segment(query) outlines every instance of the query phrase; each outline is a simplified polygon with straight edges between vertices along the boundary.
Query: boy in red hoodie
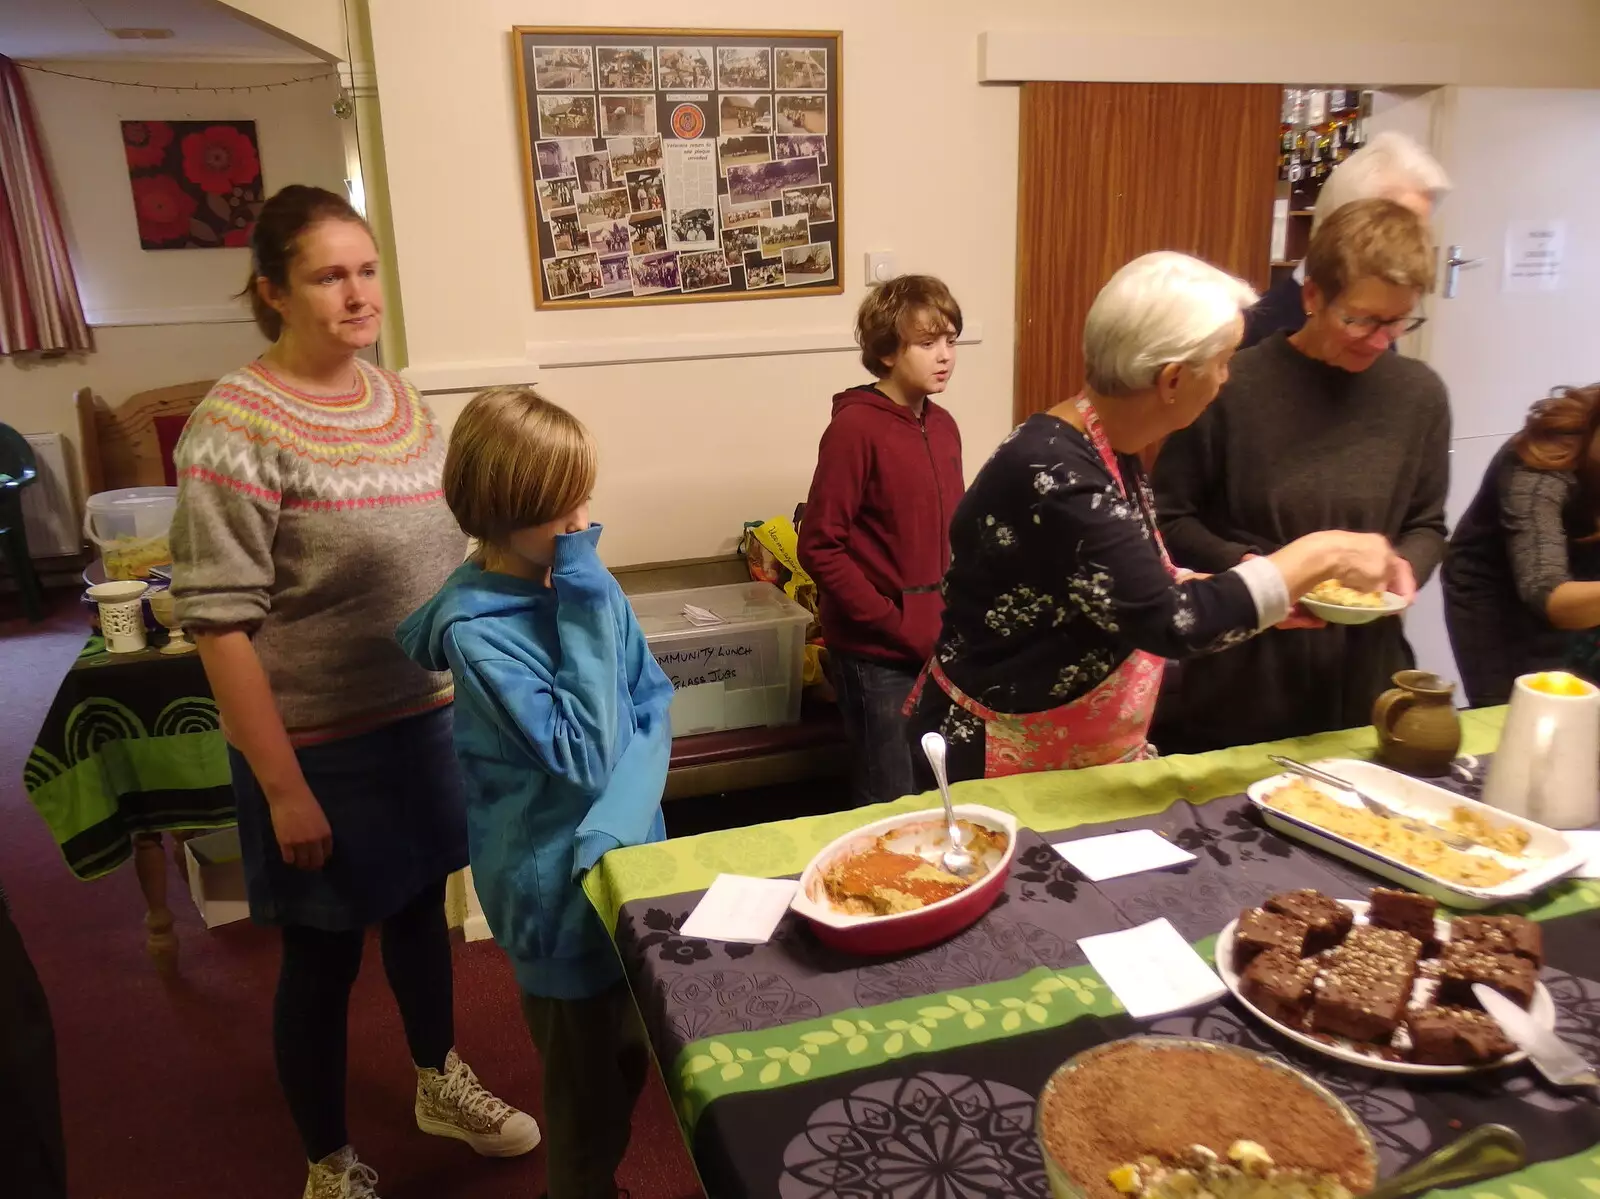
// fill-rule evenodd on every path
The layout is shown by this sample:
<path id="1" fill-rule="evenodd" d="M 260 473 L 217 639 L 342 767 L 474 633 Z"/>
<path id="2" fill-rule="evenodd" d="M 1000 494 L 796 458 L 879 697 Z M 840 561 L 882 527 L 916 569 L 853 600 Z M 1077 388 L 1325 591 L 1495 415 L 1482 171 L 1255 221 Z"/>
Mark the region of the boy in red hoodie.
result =
<path id="1" fill-rule="evenodd" d="M 878 381 L 836 394 L 831 422 L 823 435 L 798 541 L 799 561 L 817 583 L 830 676 L 857 759 L 853 790 L 857 804 L 893 800 L 916 790 L 902 707 L 939 634 L 943 607 L 940 582 L 949 564 L 949 521 L 964 490 L 960 434 L 952 415 L 928 398 L 944 391 L 954 367 L 962 314 L 946 285 L 931 276 L 908 275 L 876 287 L 861 305 L 855 328 L 863 365 Z"/>

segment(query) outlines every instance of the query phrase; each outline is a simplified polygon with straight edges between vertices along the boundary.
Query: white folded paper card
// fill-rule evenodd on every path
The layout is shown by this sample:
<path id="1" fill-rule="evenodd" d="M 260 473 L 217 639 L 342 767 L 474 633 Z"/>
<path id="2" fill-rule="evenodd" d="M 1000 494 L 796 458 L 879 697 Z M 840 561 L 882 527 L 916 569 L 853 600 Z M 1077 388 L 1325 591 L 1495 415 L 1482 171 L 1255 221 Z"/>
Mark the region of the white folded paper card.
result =
<path id="1" fill-rule="evenodd" d="M 1124 875 L 1162 868 L 1193 860 L 1195 855 L 1174 845 L 1152 830 L 1147 829 L 1091 837 L 1053 844 L 1053 848 L 1092 882 L 1098 882 Z"/>
<path id="2" fill-rule="evenodd" d="M 685 937 L 751 944 L 764 944 L 769 940 L 790 904 L 798 885 L 797 880 L 760 878 L 720 873 L 682 925 L 679 933 Z"/>
<path id="3" fill-rule="evenodd" d="M 1600 879 L 1600 831 L 1590 830 L 1568 830 L 1563 833 L 1573 846 L 1585 850 L 1589 855 L 1584 865 L 1579 867 L 1573 877 L 1585 879 Z"/>
<path id="4" fill-rule="evenodd" d="M 1124 931 L 1081 938 L 1078 943 L 1093 966 L 1116 995 L 1131 1016 L 1143 1018 L 1186 1009 L 1221 998 L 1226 992 L 1222 981 L 1164 917 Z"/>
<path id="5" fill-rule="evenodd" d="M 723 618 L 710 610 L 691 604 L 685 604 L 682 609 L 683 615 L 695 626 L 710 626 L 724 623 Z"/>

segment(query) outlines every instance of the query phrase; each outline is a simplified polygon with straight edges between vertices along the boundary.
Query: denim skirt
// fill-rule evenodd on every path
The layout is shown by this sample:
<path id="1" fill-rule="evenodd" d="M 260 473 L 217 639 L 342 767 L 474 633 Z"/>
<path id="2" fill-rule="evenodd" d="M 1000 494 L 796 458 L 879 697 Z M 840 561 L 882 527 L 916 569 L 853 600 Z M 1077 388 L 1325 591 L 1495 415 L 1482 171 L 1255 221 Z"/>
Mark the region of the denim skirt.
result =
<path id="1" fill-rule="evenodd" d="M 229 748 L 242 857 L 252 920 L 262 924 L 308 926 L 328 931 L 346 931 L 378 923 L 399 911 L 424 890 L 468 864 L 463 786 L 453 748 L 452 706 L 446 706 L 358 735 L 295 751 L 310 790 L 321 805 L 332 831 L 332 854 L 320 871 L 301 870 L 282 861 L 266 798 L 243 756 Z"/>

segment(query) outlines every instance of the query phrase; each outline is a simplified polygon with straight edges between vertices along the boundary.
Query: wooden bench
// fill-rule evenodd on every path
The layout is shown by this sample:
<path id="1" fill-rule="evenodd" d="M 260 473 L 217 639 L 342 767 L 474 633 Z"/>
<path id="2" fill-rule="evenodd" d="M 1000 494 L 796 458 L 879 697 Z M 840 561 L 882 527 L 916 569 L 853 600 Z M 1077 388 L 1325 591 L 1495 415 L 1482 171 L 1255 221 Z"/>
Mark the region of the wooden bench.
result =
<path id="1" fill-rule="evenodd" d="M 674 738 L 664 799 L 670 800 L 821 778 L 836 778 L 849 773 L 849 752 L 836 706 L 805 697 L 799 724 L 774 728 L 760 727 Z M 745 560 L 740 554 L 715 557 L 618 568 L 614 573 L 626 595 L 749 582 Z"/>

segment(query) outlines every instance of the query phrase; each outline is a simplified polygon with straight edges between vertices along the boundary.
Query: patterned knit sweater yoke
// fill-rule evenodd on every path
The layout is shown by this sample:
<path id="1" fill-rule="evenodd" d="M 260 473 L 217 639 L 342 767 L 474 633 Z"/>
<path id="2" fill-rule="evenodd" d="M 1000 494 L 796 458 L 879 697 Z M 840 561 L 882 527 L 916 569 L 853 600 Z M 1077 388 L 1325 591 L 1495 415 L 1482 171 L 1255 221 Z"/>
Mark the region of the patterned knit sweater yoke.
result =
<path id="1" fill-rule="evenodd" d="M 433 594 L 463 557 L 467 543 L 442 500 L 441 478 L 446 440 L 416 391 L 394 373 L 358 361 L 359 385 L 348 395 L 314 396 L 292 389 L 257 362 L 220 380 L 191 416 L 175 455 L 181 493 L 173 527 L 174 592 L 185 628 L 245 627 L 251 631 L 284 720 L 297 745 L 358 733 L 450 701 L 450 676 L 423 671 L 403 655 L 393 637 L 398 622 Z"/>

